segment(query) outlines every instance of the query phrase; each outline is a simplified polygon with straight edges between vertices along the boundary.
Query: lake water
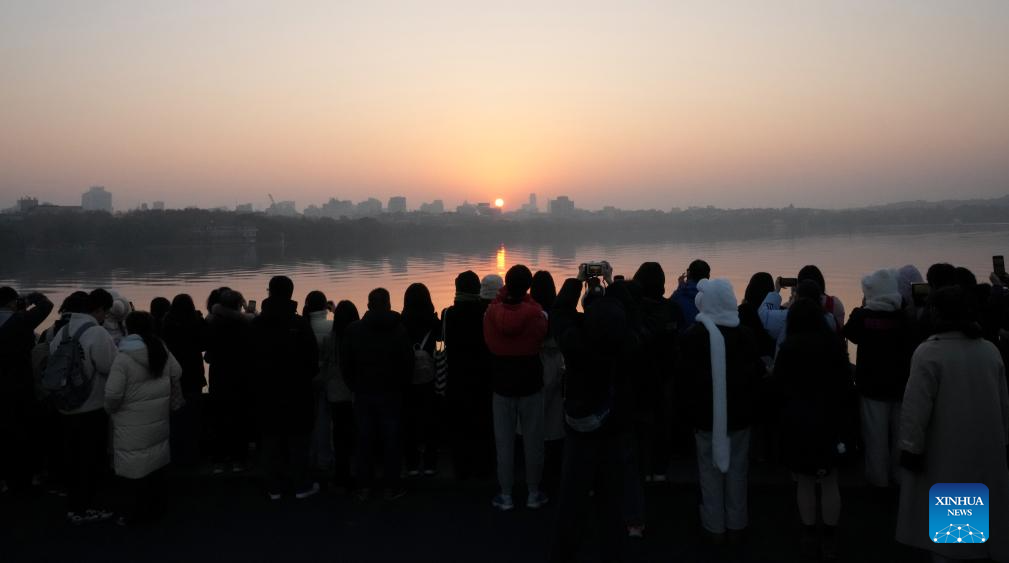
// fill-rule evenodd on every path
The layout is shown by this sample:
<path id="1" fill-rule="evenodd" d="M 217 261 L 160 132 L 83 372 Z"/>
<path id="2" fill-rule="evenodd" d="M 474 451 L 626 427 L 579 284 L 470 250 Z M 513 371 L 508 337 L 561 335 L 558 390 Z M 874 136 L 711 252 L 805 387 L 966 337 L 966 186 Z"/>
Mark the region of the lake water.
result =
<path id="1" fill-rule="evenodd" d="M 74 289 L 112 288 L 133 302 L 138 309 L 147 309 L 152 298 L 189 292 L 201 309 L 210 290 L 225 284 L 262 303 L 270 276 L 285 274 L 295 282 L 295 299 L 301 302 L 310 290 L 321 290 L 332 300 L 350 299 L 363 311 L 368 291 L 381 285 L 392 292 L 394 308 L 401 306 L 403 291 L 412 282 L 426 283 L 439 310 L 452 304 L 455 275 L 470 268 L 481 276 L 491 273 L 503 275 L 515 263 L 552 272 L 559 288 L 563 278 L 574 275 L 580 262 L 607 259 L 617 273 L 631 277 L 640 263 L 651 260 L 660 262 L 667 273 L 667 293 L 675 289 L 675 279 L 694 258 L 703 258 L 711 265 L 713 277 L 728 277 L 740 299 L 750 276 L 758 270 L 792 278 L 804 264 L 817 264 L 826 276 L 828 292 L 840 298 L 848 310 L 861 302 L 860 278 L 878 268 L 915 264 L 923 273 L 931 263 L 943 261 L 970 268 L 983 282 L 991 271 L 991 255 L 1009 253 L 1009 228 L 994 230 L 871 234 L 735 241 L 609 245 L 492 246 L 478 252 L 389 253 L 383 256 L 312 259 L 259 252 L 251 248 L 207 248 L 152 250 L 141 255 L 110 250 L 92 254 L 42 255 L 0 263 L 0 285 L 44 292 L 57 304 Z"/>

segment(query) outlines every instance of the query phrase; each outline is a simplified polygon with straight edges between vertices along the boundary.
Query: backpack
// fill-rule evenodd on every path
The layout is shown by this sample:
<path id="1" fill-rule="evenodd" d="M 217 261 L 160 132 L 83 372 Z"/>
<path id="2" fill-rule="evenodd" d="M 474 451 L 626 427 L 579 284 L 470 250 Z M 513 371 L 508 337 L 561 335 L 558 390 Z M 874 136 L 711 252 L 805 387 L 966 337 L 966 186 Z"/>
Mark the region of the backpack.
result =
<path id="1" fill-rule="evenodd" d="M 87 400 L 91 393 L 94 377 L 88 377 L 84 368 L 84 351 L 79 341 L 84 332 L 97 325 L 93 322 L 87 322 L 71 335 L 68 324 L 57 348 L 49 357 L 42 372 L 41 385 L 42 389 L 50 398 L 58 409 L 68 411 L 78 408 Z"/>
<path id="2" fill-rule="evenodd" d="M 412 381 L 413 384 L 423 384 L 432 382 L 435 377 L 435 363 L 432 355 L 425 350 L 426 344 L 430 335 L 430 330 L 420 343 L 414 345 L 414 365 Z"/>

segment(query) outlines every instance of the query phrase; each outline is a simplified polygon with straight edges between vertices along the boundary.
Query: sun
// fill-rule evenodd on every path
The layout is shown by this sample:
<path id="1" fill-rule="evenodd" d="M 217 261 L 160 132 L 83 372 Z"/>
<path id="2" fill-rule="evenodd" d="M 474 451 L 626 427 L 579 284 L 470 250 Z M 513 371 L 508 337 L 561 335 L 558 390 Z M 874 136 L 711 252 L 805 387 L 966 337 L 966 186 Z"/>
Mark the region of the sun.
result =
<path id="1" fill-rule="evenodd" d="M 495 199 L 494 204 L 496 207 L 501 208 L 503 207 L 505 202 L 502 198 L 499 198 Z"/>

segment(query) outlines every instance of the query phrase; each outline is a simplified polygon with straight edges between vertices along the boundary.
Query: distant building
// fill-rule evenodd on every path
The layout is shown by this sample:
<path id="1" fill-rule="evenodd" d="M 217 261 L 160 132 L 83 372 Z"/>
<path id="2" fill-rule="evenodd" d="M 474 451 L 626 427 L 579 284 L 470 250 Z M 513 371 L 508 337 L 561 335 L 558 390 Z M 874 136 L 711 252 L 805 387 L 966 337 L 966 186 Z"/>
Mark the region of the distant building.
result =
<path id="1" fill-rule="evenodd" d="M 533 215 L 539 213 L 538 205 L 537 201 L 537 197 L 535 193 L 530 193 L 528 203 L 524 204 L 520 207 L 519 212 L 523 214 Z"/>
<path id="2" fill-rule="evenodd" d="M 405 197 L 401 196 L 394 196 L 389 199 L 388 207 L 387 211 L 390 213 L 406 213 L 407 209 L 407 202 Z"/>
<path id="3" fill-rule="evenodd" d="M 429 203 L 422 203 L 419 209 L 420 213 L 435 214 L 440 214 L 444 213 L 444 204 L 442 200 L 438 199 L 433 201 Z"/>
<path id="4" fill-rule="evenodd" d="M 140 206 L 140 211 L 148 211 L 149 209 L 148 205 L 146 202 L 142 202 Z"/>
<path id="5" fill-rule="evenodd" d="M 465 201 L 460 205 L 456 207 L 456 213 L 460 215 L 473 216 L 478 214 L 477 207 L 467 202 L 469 201 Z"/>
<path id="6" fill-rule="evenodd" d="M 296 206 L 294 201 L 287 201 L 273 202 L 266 210 L 266 214 L 272 216 L 281 216 L 290 217 L 297 216 Z"/>
<path id="7" fill-rule="evenodd" d="M 112 194 L 106 190 L 104 186 L 93 186 L 81 196 L 81 206 L 86 211 L 104 211 L 110 213 L 113 211 L 112 202 Z"/>
<path id="8" fill-rule="evenodd" d="M 548 201 L 549 213 L 554 216 L 570 216 L 574 214 L 575 210 L 574 202 L 566 196 L 560 196 L 556 199 Z"/>
<path id="9" fill-rule="evenodd" d="M 165 202 L 163 201 L 156 201 L 152 202 L 152 209 L 157 211 L 161 211 L 165 210 Z"/>
<path id="10" fill-rule="evenodd" d="M 502 212 L 500 208 L 494 207 L 488 202 L 482 202 L 477 204 L 476 209 L 477 215 L 487 217 L 496 216 L 500 216 Z"/>
<path id="11" fill-rule="evenodd" d="M 380 200 L 373 198 L 368 199 L 358 203 L 356 207 L 357 215 L 365 217 L 373 217 L 382 214 L 382 203 Z"/>
<path id="12" fill-rule="evenodd" d="M 236 205 L 235 210 L 236 213 L 254 213 L 253 203 L 245 203 Z M 154 202 L 157 204 L 158 202 Z M 157 207 L 154 208 L 157 209 Z"/>
<path id="13" fill-rule="evenodd" d="M 38 199 L 33 197 L 27 197 L 27 196 L 19 199 L 17 203 L 17 212 L 22 213 L 26 213 L 30 212 L 39 206 Z"/>
<path id="14" fill-rule="evenodd" d="M 322 216 L 337 219 L 344 217 L 352 217 L 355 212 L 355 207 L 352 201 L 348 200 L 339 200 L 335 198 L 331 198 L 328 202 L 323 204 L 321 209 L 322 213 Z"/>

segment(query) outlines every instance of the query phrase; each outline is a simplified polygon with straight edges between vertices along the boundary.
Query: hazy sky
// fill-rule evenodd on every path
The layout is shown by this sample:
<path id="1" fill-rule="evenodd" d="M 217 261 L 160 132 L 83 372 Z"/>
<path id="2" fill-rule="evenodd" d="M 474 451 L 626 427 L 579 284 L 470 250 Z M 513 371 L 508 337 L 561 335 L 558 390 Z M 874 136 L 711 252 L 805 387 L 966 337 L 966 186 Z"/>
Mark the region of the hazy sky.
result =
<path id="1" fill-rule="evenodd" d="M 265 204 L 267 192 L 302 206 L 336 196 L 346 199 L 407 195 L 411 209 L 426 199 L 489 201 L 498 196 L 515 205 L 533 191 L 545 198 L 567 193 L 583 207 L 664 208 L 710 204 L 728 207 L 798 205 L 823 206 L 863 205 L 911 198 L 982 197 L 1009 194 L 1009 1 L 934 1 L 534 1 L 486 2 L 475 0 L 266 2 L 242 1 L 113 2 L 0 0 L 0 206 L 28 193 L 58 203 L 75 203 L 89 184 L 104 184 L 113 192 L 117 209 L 160 198 L 171 206 Z"/>

